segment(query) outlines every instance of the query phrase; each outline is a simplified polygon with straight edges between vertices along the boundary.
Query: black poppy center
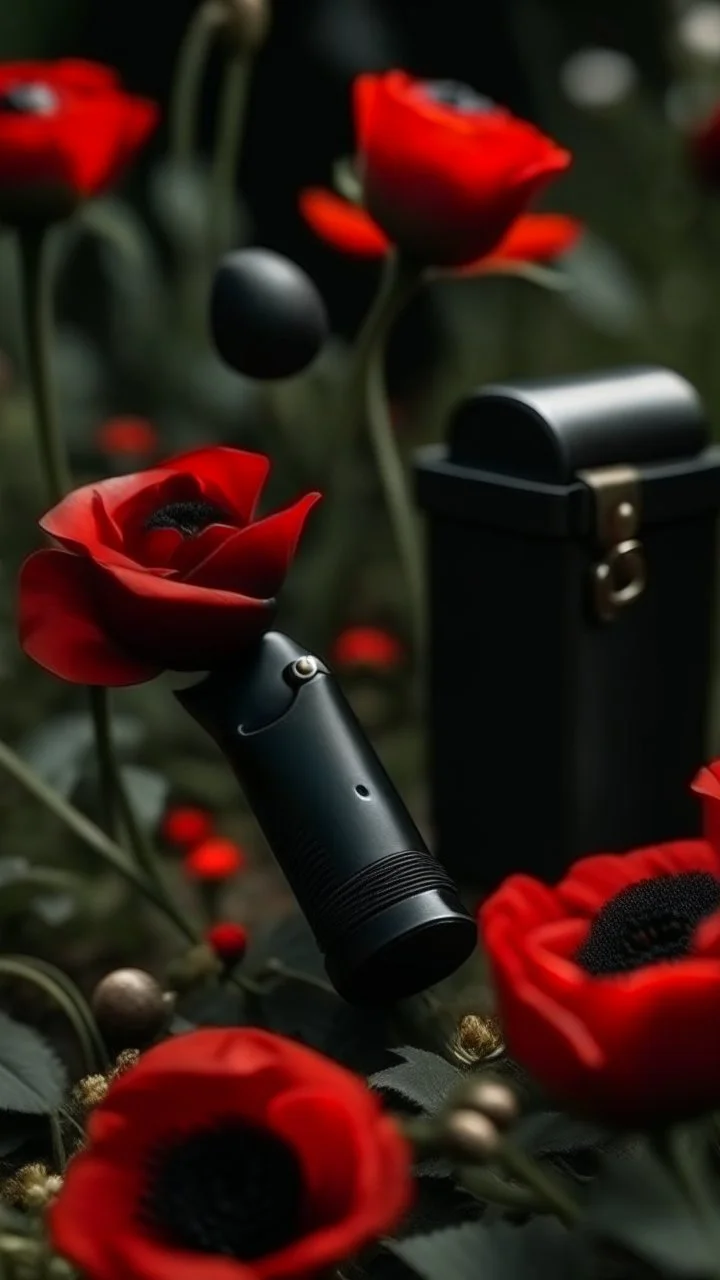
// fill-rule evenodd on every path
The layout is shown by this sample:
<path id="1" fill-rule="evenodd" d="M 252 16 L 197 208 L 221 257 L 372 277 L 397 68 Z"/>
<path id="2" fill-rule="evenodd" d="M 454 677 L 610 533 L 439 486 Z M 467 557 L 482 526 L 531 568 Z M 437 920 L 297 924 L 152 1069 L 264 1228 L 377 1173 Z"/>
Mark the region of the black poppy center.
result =
<path id="1" fill-rule="evenodd" d="M 24 115 L 37 115 L 42 116 L 55 114 L 59 106 L 59 100 L 57 95 L 51 87 L 41 82 L 16 84 L 0 93 L 0 112 Z"/>
<path id="2" fill-rule="evenodd" d="M 606 903 L 594 921 L 587 939 L 574 959 L 587 972 L 596 976 L 626 973 L 658 963 L 688 956 L 694 932 L 700 923 L 720 907 L 720 880 L 709 873 L 694 871 L 649 879 L 627 887 Z"/>
<path id="3" fill-rule="evenodd" d="M 230 516 L 216 504 L 202 500 L 189 500 L 167 504 L 153 513 L 145 523 L 145 530 L 166 529 L 174 529 L 186 536 L 195 536 L 213 523 L 232 524 Z"/>
<path id="4" fill-rule="evenodd" d="M 423 87 L 426 95 L 439 104 L 449 106 L 462 113 L 474 114 L 491 112 L 494 108 L 495 104 L 489 99 L 479 94 L 469 86 L 462 83 L 449 80 L 427 81 Z"/>
<path id="5" fill-rule="evenodd" d="M 248 1124 L 229 1121 L 215 1128 L 186 1137 L 160 1149 L 151 1157 L 141 1209 L 143 1224 L 174 1248 L 250 1262 L 282 1249 L 301 1235 L 302 1171 L 295 1153 L 277 1136 Z"/>

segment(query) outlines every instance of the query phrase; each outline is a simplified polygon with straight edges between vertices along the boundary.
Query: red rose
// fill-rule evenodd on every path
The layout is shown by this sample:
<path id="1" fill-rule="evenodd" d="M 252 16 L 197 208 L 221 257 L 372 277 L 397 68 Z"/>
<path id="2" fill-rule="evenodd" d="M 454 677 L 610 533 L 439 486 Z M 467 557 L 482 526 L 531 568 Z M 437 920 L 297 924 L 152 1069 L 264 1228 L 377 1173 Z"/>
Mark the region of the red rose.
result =
<path id="1" fill-rule="evenodd" d="M 383 257 L 391 247 L 391 240 L 365 210 L 332 192 L 317 188 L 310 188 L 301 193 L 299 203 L 301 213 L 312 230 L 332 247 L 353 256 L 375 259 Z M 479 274 L 496 270 L 509 263 L 524 262 L 548 262 L 567 252 L 576 244 L 583 227 L 577 219 L 561 214 L 539 213 L 522 215 L 515 220 L 492 251 L 461 268 L 462 274 Z"/>
<path id="2" fill-rule="evenodd" d="M 311 1050 L 267 1032 L 242 1028 L 200 1030 L 172 1038 L 146 1052 L 135 1067 L 117 1079 L 89 1119 L 87 1146 L 69 1163 L 62 1188 L 48 1213 L 52 1245 L 90 1280 L 276 1280 L 321 1274 L 397 1225 L 411 1199 L 411 1154 L 399 1132 L 362 1080 Z"/>
<path id="3" fill-rule="evenodd" d="M 535 193 L 571 163 L 571 156 L 531 125 L 490 103 L 462 85 L 416 81 L 400 71 L 362 75 L 354 83 L 354 107 L 358 163 L 365 207 L 387 237 L 409 255 L 436 266 L 461 266 L 491 253 Z"/>
<path id="4" fill-rule="evenodd" d="M 20 572 L 19 638 L 26 653 L 47 670 L 66 681 L 115 687 L 145 682 L 165 670 L 203 671 L 233 658 L 245 646 L 257 640 L 272 621 L 276 595 L 289 569 L 306 517 L 320 495 L 313 493 L 274 515 L 255 521 L 255 508 L 270 465 L 265 456 L 217 446 L 187 453 L 147 470 L 76 489 L 41 519 L 41 528 L 61 546 L 31 554 Z"/>
<path id="5" fill-rule="evenodd" d="M 510 1053 L 553 1095 L 577 1109 L 607 1120 L 637 1126 L 718 1107 L 720 1092 L 720 858 L 705 840 L 691 840 L 657 846 L 622 855 L 599 855 L 578 861 L 554 889 L 524 875 L 511 876 L 480 909 L 479 919 L 497 990 L 499 1011 Z"/>
<path id="6" fill-rule="evenodd" d="M 64 216 L 83 198 L 94 195 L 113 183 L 151 132 L 159 118 L 155 104 L 124 93 L 114 70 L 80 60 L 63 60 L 55 63 L 21 62 L 0 65 L 0 217 L 10 221 L 34 213 L 44 217 Z"/>

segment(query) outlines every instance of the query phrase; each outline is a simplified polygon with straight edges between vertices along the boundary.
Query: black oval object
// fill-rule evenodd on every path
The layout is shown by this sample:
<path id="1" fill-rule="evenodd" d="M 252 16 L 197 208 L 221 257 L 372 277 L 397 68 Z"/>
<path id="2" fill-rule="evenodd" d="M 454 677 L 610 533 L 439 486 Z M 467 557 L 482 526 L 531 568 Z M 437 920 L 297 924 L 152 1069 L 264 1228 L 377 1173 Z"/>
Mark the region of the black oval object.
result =
<path id="1" fill-rule="evenodd" d="M 296 263 L 270 250 L 254 248 L 234 252 L 224 257 L 216 270 L 211 294 L 210 319 L 212 336 L 218 355 L 235 371 L 258 380 L 268 380 L 289 377 L 302 372 L 319 354 L 328 333 L 328 321 L 324 304 L 314 283 Z"/>

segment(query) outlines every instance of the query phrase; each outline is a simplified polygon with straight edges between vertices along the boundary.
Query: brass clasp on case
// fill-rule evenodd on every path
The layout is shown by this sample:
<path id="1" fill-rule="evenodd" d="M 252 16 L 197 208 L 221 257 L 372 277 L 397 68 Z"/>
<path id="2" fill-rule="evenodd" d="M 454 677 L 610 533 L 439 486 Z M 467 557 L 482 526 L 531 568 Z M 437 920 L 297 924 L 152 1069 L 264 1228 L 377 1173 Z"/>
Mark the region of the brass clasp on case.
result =
<path id="1" fill-rule="evenodd" d="M 647 584 L 647 570 L 644 549 L 638 537 L 641 513 L 641 499 L 638 473 L 630 466 L 616 466 L 579 472 L 579 478 L 592 490 L 595 507 L 595 530 L 597 545 L 602 557 L 592 568 L 592 593 L 594 609 L 599 619 L 606 622 L 614 620 L 619 612 L 641 596 Z"/>

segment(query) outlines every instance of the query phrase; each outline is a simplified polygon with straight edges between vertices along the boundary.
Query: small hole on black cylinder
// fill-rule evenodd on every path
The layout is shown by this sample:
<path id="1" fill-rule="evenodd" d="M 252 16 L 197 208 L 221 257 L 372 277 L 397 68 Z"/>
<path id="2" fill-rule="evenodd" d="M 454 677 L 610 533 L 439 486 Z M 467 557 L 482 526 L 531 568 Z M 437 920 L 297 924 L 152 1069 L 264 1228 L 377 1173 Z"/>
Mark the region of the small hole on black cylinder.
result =
<path id="1" fill-rule="evenodd" d="M 360 797 L 365 799 L 369 798 L 370 794 L 368 787 L 364 784 L 357 784 L 355 788 L 356 794 Z"/>

